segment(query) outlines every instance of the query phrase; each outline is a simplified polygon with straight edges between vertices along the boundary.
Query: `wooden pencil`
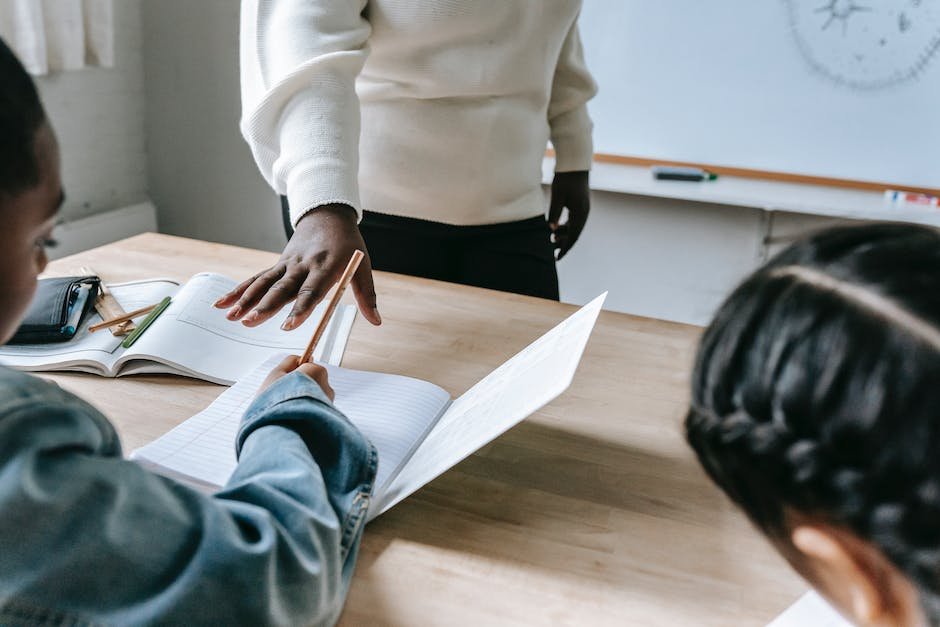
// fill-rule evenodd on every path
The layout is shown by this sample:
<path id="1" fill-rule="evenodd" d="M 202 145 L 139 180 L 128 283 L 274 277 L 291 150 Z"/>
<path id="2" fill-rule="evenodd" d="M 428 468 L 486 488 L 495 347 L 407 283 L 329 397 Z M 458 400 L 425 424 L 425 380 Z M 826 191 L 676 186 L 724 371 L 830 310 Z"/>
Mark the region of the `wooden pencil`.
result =
<path id="1" fill-rule="evenodd" d="M 92 333 L 105 328 L 124 323 L 133 319 L 151 312 L 158 304 L 154 304 L 146 307 L 135 310 L 124 315 L 100 322 L 93 325 L 89 326 L 88 331 Z"/>
<path id="2" fill-rule="evenodd" d="M 79 271 L 85 276 L 99 276 L 98 293 L 94 303 L 94 307 L 103 320 L 116 318 L 125 314 L 124 310 L 112 294 L 103 277 L 90 267 L 84 266 Z M 116 336 L 122 336 L 134 330 L 137 326 L 129 320 L 110 327 L 111 333 Z"/>
<path id="3" fill-rule="evenodd" d="M 313 353 L 327 326 L 346 288 L 351 281 L 364 256 L 363 251 L 355 250 L 346 268 L 340 278 L 334 293 L 323 316 L 317 326 L 301 358 L 301 364 L 312 360 Z"/>

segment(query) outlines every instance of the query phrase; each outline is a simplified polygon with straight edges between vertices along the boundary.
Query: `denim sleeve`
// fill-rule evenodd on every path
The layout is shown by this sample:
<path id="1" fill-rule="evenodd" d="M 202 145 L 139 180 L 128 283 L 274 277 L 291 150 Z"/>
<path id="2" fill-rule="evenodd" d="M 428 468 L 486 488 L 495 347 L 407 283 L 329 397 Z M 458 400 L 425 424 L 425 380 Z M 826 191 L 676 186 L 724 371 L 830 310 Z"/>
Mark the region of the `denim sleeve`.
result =
<path id="1" fill-rule="evenodd" d="M 299 372 L 282 378 L 254 402 L 245 417 L 236 442 L 240 462 L 228 486 L 211 498 L 122 459 L 114 428 L 96 410 L 73 396 L 29 376 L 28 392 L 18 387 L 16 397 L 0 403 L 0 622 L 30 624 L 48 622 L 127 624 L 331 624 L 337 620 L 348 589 L 377 465 L 376 449 L 328 401 L 315 382 Z M 0 380 L 0 393 L 10 389 Z"/>

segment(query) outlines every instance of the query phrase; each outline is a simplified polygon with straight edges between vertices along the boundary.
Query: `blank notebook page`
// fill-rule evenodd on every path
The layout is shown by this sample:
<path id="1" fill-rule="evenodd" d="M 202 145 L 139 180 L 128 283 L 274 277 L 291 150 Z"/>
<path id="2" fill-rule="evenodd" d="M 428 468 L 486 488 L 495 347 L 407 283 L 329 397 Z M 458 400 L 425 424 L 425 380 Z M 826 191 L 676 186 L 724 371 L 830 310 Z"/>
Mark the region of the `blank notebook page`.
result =
<path id="1" fill-rule="evenodd" d="M 450 400 L 445 390 L 430 383 L 402 376 L 351 370 L 327 365 L 330 383 L 336 394 L 335 404 L 363 433 L 375 446 L 380 456 L 376 486 L 380 489 L 416 447 Z M 234 442 L 243 415 L 255 397 L 258 389 L 267 375 L 285 356 L 281 355 L 271 358 L 223 393 L 208 407 L 153 442 L 133 451 L 131 458 L 155 466 L 173 476 L 180 476 L 218 487 L 225 485 L 236 466 Z"/>
<path id="2" fill-rule="evenodd" d="M 767 627 L 851 627 L 853 626 L 834 609 L 816 592 L 810 591 L 803 595 L 800 599 L 768 625 Z"/>

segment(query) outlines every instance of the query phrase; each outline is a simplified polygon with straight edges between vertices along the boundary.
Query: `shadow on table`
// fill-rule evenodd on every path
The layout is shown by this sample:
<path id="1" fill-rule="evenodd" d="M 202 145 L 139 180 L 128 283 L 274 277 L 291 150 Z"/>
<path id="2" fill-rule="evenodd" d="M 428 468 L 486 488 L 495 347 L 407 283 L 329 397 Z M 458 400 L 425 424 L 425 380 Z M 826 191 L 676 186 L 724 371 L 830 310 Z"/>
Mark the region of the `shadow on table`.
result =
<path id="1" fill-rule="evenodd" d="M 774 555 L 748 523 L 709 483 L 690 453 L 673 445 L 676 455 L 607 442 L 534 423 L 524 423 L 423 488 L 368 526 L 358 569 L 368 579 L 387 551 L 391 557 L 378 568 L 382 572 L 396 561 L 399 547 L 422 554 L 425 561 L 439 549 L 465 556 L 460 561 L 486 568 L 519 569 L 528 577 L 549 576 L 554 580 L 594 580 L 598 586 L 613 587 L 621 594 L 687 605 L 690 613 L 707 608 L 715 599 L 749 583 L 770 586 L 777 570 L 762 568 L 767 562 L 778 563 Z M 446 575 L 446 564 L 437 566 Z M 741 559 L 742 553 L 757 559 Z"/>

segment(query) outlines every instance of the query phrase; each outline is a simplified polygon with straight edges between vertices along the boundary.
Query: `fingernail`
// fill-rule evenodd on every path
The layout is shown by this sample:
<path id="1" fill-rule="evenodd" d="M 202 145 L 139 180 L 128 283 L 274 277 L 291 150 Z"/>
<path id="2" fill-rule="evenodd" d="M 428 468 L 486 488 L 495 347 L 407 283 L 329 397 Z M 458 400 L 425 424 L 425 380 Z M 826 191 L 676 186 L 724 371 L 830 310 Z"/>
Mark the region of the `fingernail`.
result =
<path id="1" fill-rule="evenodd" d="M 219 308 L 220 308 L 224 305 L 222 305 L 224 299 L 222 298 L 221 298 L 214 302 L 214 307 Z"/>
<path id="2" fill-rule="evenodd" d="M 235 320 L 241 316 L 242 310 L 241 308 L 236 306 L 228 312 L 227 317 L 230 320 Z"/>
<path id="3" fill-rule="evenodd" d="M 295 319 L 293 315 L 288 316 L 282 324 L 280 328 L 285 331 L 291 330 L 293 327 Z"/>
<path id="4" fill-rule="evenodd" d="M 382 322 L 382 318 L 377 308 L 373 308 L 373 311 L 378 322 L 380 325 Z"/>
<path id="5" fill-rule="evenodd" d="M 256 312 L 251 312 L 242 320 L 243 324 L 249 325 L 254 323 L 258 320 L 259 316 Z"/>

